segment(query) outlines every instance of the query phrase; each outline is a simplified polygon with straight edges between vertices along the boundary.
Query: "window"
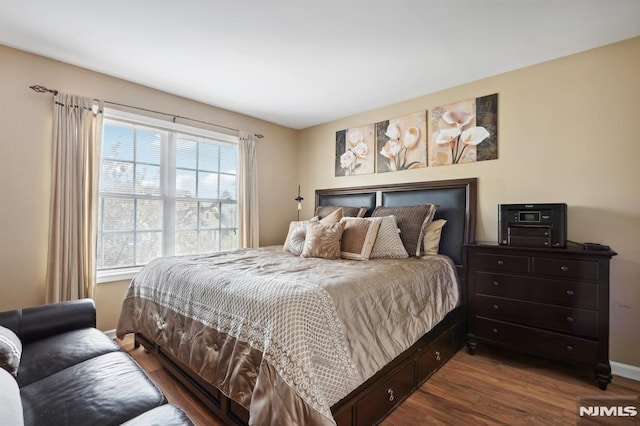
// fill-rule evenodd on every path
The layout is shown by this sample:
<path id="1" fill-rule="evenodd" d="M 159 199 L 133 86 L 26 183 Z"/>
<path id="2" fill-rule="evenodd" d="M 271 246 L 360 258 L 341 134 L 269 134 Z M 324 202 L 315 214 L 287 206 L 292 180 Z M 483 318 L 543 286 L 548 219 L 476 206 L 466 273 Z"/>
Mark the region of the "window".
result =
<path id="1" fill-rule="evenodd" d="M 104 120 L 100 169 L 100 185 L 98 210 L 97 265 L 99 282 L 130 277 L 140 267 L 159 256 L 205 253 L 238 248 L 237 170 L 238 156 L 237 137 L 220 134 L 117 111 L 106 110 Z"/>

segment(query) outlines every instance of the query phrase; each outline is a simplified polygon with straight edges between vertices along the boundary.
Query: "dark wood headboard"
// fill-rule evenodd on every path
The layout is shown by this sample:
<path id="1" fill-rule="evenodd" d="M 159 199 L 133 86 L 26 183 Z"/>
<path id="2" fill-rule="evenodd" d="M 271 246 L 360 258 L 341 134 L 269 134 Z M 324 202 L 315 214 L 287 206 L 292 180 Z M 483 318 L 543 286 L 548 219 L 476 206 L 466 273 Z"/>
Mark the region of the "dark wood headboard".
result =
<path id="1" fill-rule="evenodd" d="M 367 207 L 367 216 L 371 215 L 376 206 L 384 206 L 391 207 L 417 205 L 429 203 L 438 205 L 434 219 L 447 219 L 447 224 L 443 227 L 439 252 L 450 257 L 459 268 L 463 266 L 463 248 L 464 244 L 475 242 L 475 223 L 477 203 L 477 178 L 460 179 L 385 185 L 315 190 L 315 206 L 334 206 Z"/>

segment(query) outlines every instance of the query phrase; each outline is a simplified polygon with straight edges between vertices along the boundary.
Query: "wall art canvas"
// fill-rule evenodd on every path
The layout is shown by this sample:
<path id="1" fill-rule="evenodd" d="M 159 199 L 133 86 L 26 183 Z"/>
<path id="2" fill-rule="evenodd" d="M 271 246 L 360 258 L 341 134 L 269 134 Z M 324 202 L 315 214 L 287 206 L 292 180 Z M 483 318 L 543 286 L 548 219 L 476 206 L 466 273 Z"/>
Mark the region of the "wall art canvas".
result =
<path id="1" fill-rule="evenodd" d="M 427 139 L 426 110 L 401 117 L 376 123 L 376 131 L 377 173 L 381 173 L 427 167 Z"/>
<path id="2" fill-rule="evenodd" d="M 336 132 L 335 176 L 347 176 L 373 173 L 375 161 L 374 146 L 374 125 L 371 124 Z"/>
<path id="3" fill-rule="evenodd" d="M 497 159 L 498 150 L 497 125 L 497 118 L 498 108 L 497 93 L 482 97 L 437 107 L 430 111 L 430 131 L 428 144 L 429 156 L 429 166 L 437 166 Z"/>

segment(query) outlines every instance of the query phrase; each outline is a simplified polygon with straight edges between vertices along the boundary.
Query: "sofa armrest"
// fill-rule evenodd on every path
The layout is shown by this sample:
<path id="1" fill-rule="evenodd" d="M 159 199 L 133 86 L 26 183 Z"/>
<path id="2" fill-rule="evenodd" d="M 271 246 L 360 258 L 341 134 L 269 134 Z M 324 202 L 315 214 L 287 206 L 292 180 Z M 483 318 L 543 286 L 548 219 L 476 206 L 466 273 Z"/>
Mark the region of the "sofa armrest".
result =
<path id="1" fill-rule="evenodd" d="M 0 367 L 0 426 L 20 426 L 24 425 L 23 411 L 19 387 L 14 377 L 5 370 Z"/>
<path id="2" fill-rule="evenodd" d="M 0 313 L 0 324 L 13 330 L 24 344 L 57 334 L 78 329 L 96 327 L 96 316 L 95 303 L 91 298 L 71 301 L 56 303 Z"/>

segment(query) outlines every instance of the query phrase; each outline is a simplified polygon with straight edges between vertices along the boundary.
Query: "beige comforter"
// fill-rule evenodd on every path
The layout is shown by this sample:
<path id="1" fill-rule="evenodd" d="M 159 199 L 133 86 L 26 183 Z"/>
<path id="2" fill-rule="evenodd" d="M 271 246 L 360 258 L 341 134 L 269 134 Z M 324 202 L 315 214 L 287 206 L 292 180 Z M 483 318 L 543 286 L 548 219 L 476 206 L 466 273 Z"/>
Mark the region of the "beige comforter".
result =
<path id="1" fill-rule="evenodd" d="M 135 277 L 126 294 L 117 331 L 119 338 L 130 332 L 142 333 L 212 384 L 249 410 L 251 424 L 335 424 L 329 408 L 374 374 L 428 331 L 458 304 L 458 287 L 453 263 L 445 256 L 431 256 L 421 259 L 382 259 L 366 261 L 330 260 L 297 257 L 276 247 L 248 249 L 197 257 L 175 257 L 155 259 Z"/>

